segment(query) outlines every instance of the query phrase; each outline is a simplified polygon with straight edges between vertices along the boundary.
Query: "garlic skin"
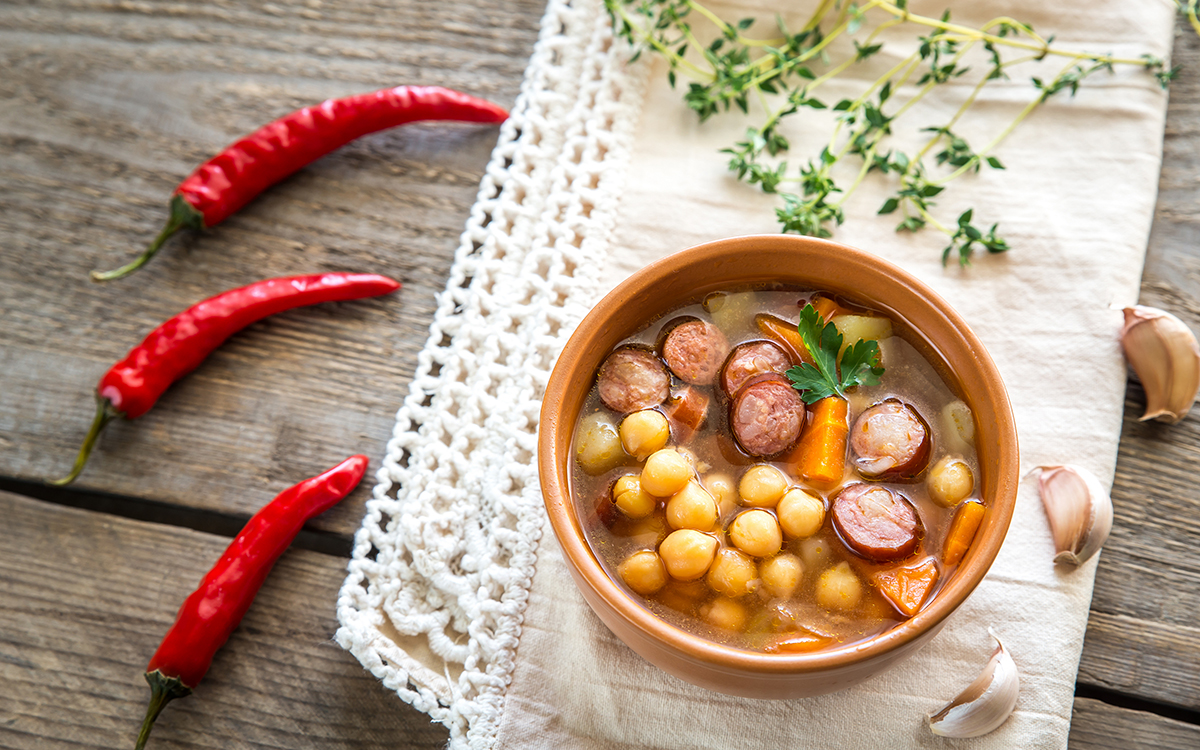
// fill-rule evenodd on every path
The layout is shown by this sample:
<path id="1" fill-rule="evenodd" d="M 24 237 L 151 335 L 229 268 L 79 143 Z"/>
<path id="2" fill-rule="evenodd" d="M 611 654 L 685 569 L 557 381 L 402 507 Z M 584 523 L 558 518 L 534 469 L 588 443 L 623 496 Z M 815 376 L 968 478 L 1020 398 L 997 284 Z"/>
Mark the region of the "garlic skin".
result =
<path id="1" fill-rule="evenodd" d="M 1099 551 L 1110 533 L 1113 520 L 1113 508 L 1110 496 L 1092 473 L 1078 466 L 1040 466 L 1039 491 L 1047 516 L 1057 551 L 1054 562 L 1066 562 L 1077 566 L 1089 559 Z"/>
<path id="2" fill-rule="evenodd" d="M 991 628 L 988 633 L 996 640 L 997 648 L 979 675 L 971 684 L 949 703 L 938 711 L 928 715 L 929 728 L 934 734 L 954 738 L 965 738 L 981 736 L 994 730 L 1004 723 L 1014 710 L 1019 692 L 1019 675 L 1016 665 L 1004 645 Z"/>
<path id="3" fill-rule="evenodd" d="M 1125 356 L 1143 385 L 1147 400 L 1146 410 L 1139 421 L 1154 419 L 1169 423 L 1178 422 L 1188 413 L 1200 388 L 1200 349 L 1196 338 L 1186 324 L 1177 317 L 1159 309 L 1140 305 L 1124 308 L 1124 324 L 1120 336 Z"/>

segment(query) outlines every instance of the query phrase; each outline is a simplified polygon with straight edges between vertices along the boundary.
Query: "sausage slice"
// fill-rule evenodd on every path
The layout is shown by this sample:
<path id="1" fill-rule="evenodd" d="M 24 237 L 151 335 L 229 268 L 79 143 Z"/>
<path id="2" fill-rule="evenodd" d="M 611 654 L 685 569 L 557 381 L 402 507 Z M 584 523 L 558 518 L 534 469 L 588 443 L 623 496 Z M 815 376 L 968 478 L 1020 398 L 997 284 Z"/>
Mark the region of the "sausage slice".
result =
<path id="1" fill-rule="evenodd" d="M 721 372 L 721 386 L 727 397 L 733 398 L 742 387 L 753 377 L 766 373 L 782 373 L 793 366 L 793 361 L 783 348 L 773 342 L 762 340 L 741 343 L 731 351 Z"/>
<path id="2" fill-rule="evenodd" d="M 756 375 L 739 390 L 731 403 L 729 421 L 730 428 L 741 448 L 751 456 L 760 457 L 772 456 L 787 450 L 795 445 L 805 423 L 806 407 L 799 395 L 786 379 L 776 373 Z"/>
<path id="3" fill-rule="evenodd" d="M 701 389 L 691 386 L 684 386 L 671 395 L 662 408 L 670 423 L 671 435 L 678 444 L 686 443 L 703 424 L 706 420 L 710 397 Z"/>
<path id="4" fill-rule="evenodd" d="M 729 344 L 721 330 L 709 322 L 690 317 L 668 324 L 666 334 L 662 341 L 661 350 L 663 358 L 672 372 L 683 381 L 692 385 L 712 385 L 729 351 Z"/>
<path id="5" fill-rule="evenodd" d="M 914 507 L 908 499 L 884 486 L 857 482 L 847 486 L 836 495 L 831 506 L 831 515 L 834 527 L 841 538 L 851 550 L 860 556 L 876 562 L 892 562 L 912 555 L 924 533 L 924 527 Z"/>
<path id="6" fill-rule="evenodd" d="M 854 456 L 854 465 L 865 478 L 871 479 L 904 481 L 914 479 L 927 467 L 931 450 L 931 433 L 928 424 L 912 406 L 897 399 L 891 398 L 867 408 L 856 420 L 850 432 L 850 443 Z"/>
<path id="7" fill-rule="evenodd" d="M 598 392 L 602 402 L 613 411 L 627 413 L 657 406 L 668 398 L 670 387 L 670 376 L 665 366 L 652 351 L 634 346 L 624 346 L 615 350 L 603 363 L 598 374 Z"/>

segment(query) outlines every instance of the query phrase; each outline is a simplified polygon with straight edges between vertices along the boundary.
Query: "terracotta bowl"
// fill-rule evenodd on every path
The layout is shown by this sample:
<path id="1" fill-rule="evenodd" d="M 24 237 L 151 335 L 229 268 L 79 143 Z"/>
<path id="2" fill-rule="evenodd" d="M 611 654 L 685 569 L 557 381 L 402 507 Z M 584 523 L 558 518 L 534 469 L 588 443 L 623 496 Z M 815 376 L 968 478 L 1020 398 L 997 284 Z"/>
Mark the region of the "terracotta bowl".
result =
<path id="1" fill-rule="evenodd" d="M 591 311 L 568 342 L 551 375 L 541 410 L 538 464 L 545 505 L 569 569 L 588 604 L 612 632 L 643 658 L 669 673 L 697 685 L 720 692 L 755 698 L 795 698 L 840 690 L 893 666 L 929 641 L 982 580 L 1003 543 L 1015 504 L 1019 470 L 1017 437 L 1007 393 L 993 361 L 964 321 L 943 299 L 910 274 L 870 254 L 825 240 L 772 234 L 719 240 L 679 252 L 640 270 L 615 289 Z M 689 633 L 659 619 L 609 578 L 587 543 L 571 497 L 572 438 L 581 409 L 600 363 L 619 342 L 671 310 L 713 291 L 774 281 L 832 292 L 892 316 L 895 331 L 922 352 L 974 413 L 980 469 L 979 488 L 988 510 L 968 554 L 934 599 L 919 614 L 874 638 L 833 650 L 802 654 L 755 653 L 725 646 Z"/>

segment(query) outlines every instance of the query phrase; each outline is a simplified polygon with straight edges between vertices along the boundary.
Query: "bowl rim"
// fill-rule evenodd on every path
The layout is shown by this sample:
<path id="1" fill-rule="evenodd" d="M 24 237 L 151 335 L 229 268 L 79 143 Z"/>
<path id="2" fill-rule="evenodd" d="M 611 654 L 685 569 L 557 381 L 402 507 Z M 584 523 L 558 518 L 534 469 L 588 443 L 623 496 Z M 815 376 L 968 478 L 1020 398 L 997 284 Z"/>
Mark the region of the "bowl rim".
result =
<path id="1" fill-rule="evenodd" d="M 806 674 L 840 668 L 897 650 L 937 627 L 966 600 L 986 575 L 1002 545 L 1014 511 L 1019 477 L 1019 455 L 1015 421 L 1002 377 L 980 340 L 948 302 L 912 274 L 874 254 L 829 240 L 791 235 L 749 235 L 709 241 L 674 253 L 649 264 L 629 276 L 597 303 L 574 331 L 557 360 L 547 384 L 540 416 L 537 463 L 544 501 L 554 532 L 578 584 L 587 586 L 643 636 L 710 666 L 766 674 Z M 933 312 L 938 329 L 952 331 L 951 346 L 935 347 L 926 332 L 909 327 L 901 320 L 906 338 L 928 356 L 944 358 L 933 363 L 943 376 L 952 371 L 957 384 L 948 383 L 964 399 L 969 392 L 980 394 L 969 402 L 978 427 L 981 421 L 980 406 L 986 404 L 987 423 L 997 440 L 976 448 L 981 453 L 995 451 L 996 477 L 989 476 L 985 520 L 964 560 L 937 596 L 915 616 L 878 635 L 845 646 L 803 654 L 753 652 L 716 642 L 671 625 L 632 597 L 607 575 L 587 542 L 570 496 L 570 442 L 578 415 L 564 422 L 557 407 L 566 401 L 574 363 L 584 361 L 599 339 L 613 335 L 602 324 L 631 299 L 655 299 L 652 288 L 683 268 L 699 264 L 727 264 L 743 251 L 795 253 L 797 259 L 846 276 L 862 273 L 887 277 L 889 303 L 858 295 L 868 306 L 892 314 L 907 304 L 923 305 Z M 967 361 L 974 372 L 953 372 L 949 359 Z M 823 282 L 809 288 L 845 293 Z M 556 446 L 566 445 L 565 461 L 557 460 Z M 676 298 L 676 303 L 655 314 L 666 314 L 687 300 Z M 618 341 L 637 331 L 624 331 Z M 970 375 L 970 389 L 962 382 Z"/>

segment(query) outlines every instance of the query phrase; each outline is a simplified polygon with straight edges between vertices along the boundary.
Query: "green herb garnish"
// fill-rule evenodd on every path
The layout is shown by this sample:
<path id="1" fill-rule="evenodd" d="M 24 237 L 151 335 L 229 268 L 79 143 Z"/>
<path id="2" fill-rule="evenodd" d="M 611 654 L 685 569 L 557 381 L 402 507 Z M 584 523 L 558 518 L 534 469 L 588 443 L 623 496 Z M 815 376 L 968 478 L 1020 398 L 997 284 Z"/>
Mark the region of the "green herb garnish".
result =
<path id="1" fill-rule="evenodd" d="M 879 347 L 876 341 L 860 340 L 840 354 L 844 338 L 833 323 L 824 323 L 821 314 L 810 304 L 806 304 L 801 313 L 798 325 L 798 331 L 815 364 L 806 363 L 789 369 L 785 373 L 807 405 L 833 395 L 844 397 L 846 389 L 859 385 L 878 385 L 885 369 L 875 365 L 879 360 Z"/>
<path id="2" fill-rule="evenodd" d="M 1088 52 L 1039 34 L 1029 25 L 1004 16 L 976 26 L 951 21 L 950 12 L 927 16 L 909 7 L 909 0 L 820 0 L 804 26 L 790 28 L 777 15 L 773 29 L 749 16 L 731 23 L 697 0 L 605 0 L 617 35 L 667 61 L 669 85 L 683 90 L 683 100 L 703 120 L 731 110 L 755 118 L 743 138 L 721 151 L 729 155 L 728 169 L 740 180 L 780 199 L 775 213 L 782 231 L 828 238 L 845 219 L 846 200 L 869 178 L 888 184 L 891 193 L 875 213 L 889 217 L 898 232 L 915 232 L 928 227 L 944 233 L 949 241 L 942 252 L 944 264 L 954 257 L 965 267 L 975 252 L 1002 253 L 1010 249 L 993 222 L 972 223 L 978 212 L 960 211 L 956 222 L 936 205 L 951 184 L 984 168 L 1005 169 L 994 152 L 1018 124 L 1059 91 L 1073 95 L 1087 77 L 1120 66 L 1142 67 L 1165 88 L 1178 72 L 1162 58 L 1148 55 L 1137 57 Z M 968 114 L 986 86 L 1024 73 L 1024 65 L 1043 61 L 1052 70 L 1030 80 L 1026 103 L 1010 123 L 995 130 L 982 145 L 971 146 L 962 134 L 972 128 Z M 806 131 L 825 130 L 818 153 L 796 156 L 785 133 L 787 121 L 803 119 Z M 1195 31 L 1200 35 L 1200 0 L 1173 0 Z M 947 101 L 958 107 L 941 122 L 913 121 L 945 108 Z M 928 110 L 914 107 L 929 96 L 940 96 L 938 105 Z M 888 30 L 906 27 L 908 40 Z M 1006 99 L 1019 89 L 1007 82 Z"/>

